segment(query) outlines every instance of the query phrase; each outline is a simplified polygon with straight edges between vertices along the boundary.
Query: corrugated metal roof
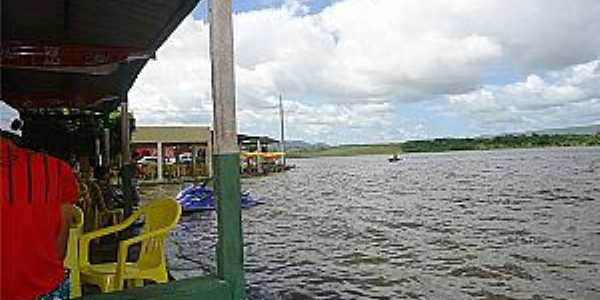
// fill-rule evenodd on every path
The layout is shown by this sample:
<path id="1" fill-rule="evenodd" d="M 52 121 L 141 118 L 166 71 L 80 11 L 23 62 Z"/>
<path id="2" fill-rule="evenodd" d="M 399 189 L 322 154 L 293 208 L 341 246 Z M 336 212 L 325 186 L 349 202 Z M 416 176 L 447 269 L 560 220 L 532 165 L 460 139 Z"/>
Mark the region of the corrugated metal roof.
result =
<path id="1" fill-rule="evenodd" d="M 100 1 L 38 0 L 2 0 L 3 40 L 37 41 L 58 42 L 62 44 L 75 44 L 108 45 L 118 47 L 135 47 L 147 49 L 157 48 L 176 27 L 170 26 L 173 22 L 177 25 L 194 7 L 199 0 L 104 0 Z"/>
<path id="2" fill-rule="evenodd" d="M 207 126 L 198 126 L 190 127 L 182 126 L 178 127 L 176 126 L 170 127 L 138 126 L 133 133 L 132 138 L 132 143 L 154 143 L 158 142 L 169 143 L 207 143 L 211 137 L 211 129 Z"/>

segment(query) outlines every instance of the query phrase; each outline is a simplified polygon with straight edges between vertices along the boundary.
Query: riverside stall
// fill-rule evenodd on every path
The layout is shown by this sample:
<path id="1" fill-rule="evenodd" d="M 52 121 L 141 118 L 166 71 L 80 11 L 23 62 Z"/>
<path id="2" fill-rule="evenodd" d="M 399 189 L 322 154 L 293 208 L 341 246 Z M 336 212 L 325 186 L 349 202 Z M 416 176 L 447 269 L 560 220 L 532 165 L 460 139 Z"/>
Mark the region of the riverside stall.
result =
<path id="1" fill-rule="evenodd" d="M 194 181 L 211 176 L 212 168 L 211 158 L 212 154 L 212 129 L 207 126 L 136 126 L 132 136 L 132 145 L 138 159 L 138 175 L 142 180 L 157 182 L 163 182 L 167 180 L 190 180 Z"/>
<path id="2" fill-rule="evenodd" d="M 119 107 L 121 115 L 120 134 L 120 159 L 123 189 L 130 204 L 132 195 L 131 179 L 133 166 L 130 159 L 130 129 L 127 94 L 142 69 L 177 26 L 194 8 L 199 0 L 159 0 L 145 1 L 111 0 L 99 1 L 39 0 L 3 0 L 2 5 L 2 43 L 1 47 L 2 99 L 20 110 L 75 109 L 97 113 L 106 118 Z M 214 109 L 215 144 L 214 151 L 215 194 L 218 204 L 217 273 L 208 277 L 195 278 L 118 292 L 84 297 L 90 299 L 245 299 L 243 249 L 240 206 L 239 151 L 236 140 L 235 89 L 233 59 L 233 37 L 231 11 L 231 0 L 210 0 L 210 39 Z M 104 130 L 103 141 L 110 140 L 112 132 Z M 100 153 L 111 153 L 109 142 Z M 63 135 L 65 131 L 58 131 L 55 135 Z"/>
<path id="3" fill-rule="evenodd" d="M 254 136 L 242 134 L 238 134 L 238 142 L 241 152 L 241 170 L 242 176 L 255 176 L 266 175 L 275 172 L 281 172 L 285 170 L 285 153 L 277 150 L 281 150 L 281 146 L 280 142 L 267 136 Z"/>

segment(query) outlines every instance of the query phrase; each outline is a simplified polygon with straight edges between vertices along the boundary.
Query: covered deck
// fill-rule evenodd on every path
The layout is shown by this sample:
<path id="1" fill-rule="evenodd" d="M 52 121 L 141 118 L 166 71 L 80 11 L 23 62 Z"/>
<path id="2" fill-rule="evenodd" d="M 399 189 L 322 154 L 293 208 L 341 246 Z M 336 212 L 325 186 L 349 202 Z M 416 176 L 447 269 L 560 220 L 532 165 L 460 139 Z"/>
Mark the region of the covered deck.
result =
<path id="1" fill-rule="evenodd" d="M 199 0 L 160 0 L 144 1 L 122 0 L 90 1 L 48 0 L 4 0 L 2 4 L 1 85 L 1 98 L 39 126 L 32 127 L 23 134 L 34 140 L 44 139 L 50 145 L 49 136 L 33 137 L 51 118 L 68 119 L 74 115 L 103 124 L 100 130 L 86 141 L 77 138 L 70 141 L 77 145 L 84 144 L 93 150 L 95 164 L 104 168 L 114 164 L 119 166 L 122 186 L 126 198 L 131 204 L 132 194 L 131 179 L 134 165 L 131 160 L 130 136 L 133 125 L 128 111 L 128 92 L 148 60 L 155 58 L 157 50 L 179 24 L 197 4 Z M 84 296 L 90 299 L 244 299 L 243 247 L 240 209 L 239 152 L 236 136 L 235 93 L 233 59 L 233 38 L 231 14 L 231 0 L 210 0 L 212 80 L 214 107 L 215 144 L 213 156 L 218 215 L 217 274 L 202 278 L 196 278 L 109 294 Z M 69 138 L 69 128 L 56 128 L 52 137 Z M 118 127 L 112 129 L 107 125 L 117 110 L 120 115 Z"/>
<path id="2" fill-rule="evenodd" d="M 162 182 L 166 179 L 173 180 L 179 180 L 188 179 L 195 180 L 201 177 L 212 177 L 212 147 L 213 141 L 211 128 L 207 126 L 138 126 L 132 134 L 132 147 L 138 158 L 138 176 L 143 180 L 155 182 Z M 156 158 L 156 162 L 144 162 L 144 157 Z"/>
<path id="3" fill-rule="evenodd" d="M 257 136 L 242 134 L 238 134 L 238 142 L 241 152 L 241 171 L 243 176 L 249 176 L 266 175 L 273 172 L 281 172 L 285 170 L 285 153 L 282 148 L 281 142 L 267 136 Z"/>

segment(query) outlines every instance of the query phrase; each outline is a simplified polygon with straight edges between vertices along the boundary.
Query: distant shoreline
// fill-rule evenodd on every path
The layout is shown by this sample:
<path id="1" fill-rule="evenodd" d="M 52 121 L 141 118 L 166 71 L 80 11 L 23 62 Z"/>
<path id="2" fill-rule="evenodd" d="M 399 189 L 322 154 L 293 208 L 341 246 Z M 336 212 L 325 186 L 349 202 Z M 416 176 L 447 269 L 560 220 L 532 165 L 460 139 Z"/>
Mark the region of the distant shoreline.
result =
<path id="1" fill-rule="evenodd" d="M 447 138 L 430 140 L 410 141 L 402 143 L 382 144 L 348 145 L 343 145 L 332 147 L 312 149 L 293 149 L 288 152 L 287 158 L 301 158 L 346 156 L 377 155 L 390 155 L 404 153 L 428 153 L 458 151 L 478 151 L 504 149 L 524 149 L 558 147 L 575 147 L 600 146 L 600 133 L 585 135 L 564 134 L 548 135 L 513 135 L 501 136 L 490 138 Z"/>

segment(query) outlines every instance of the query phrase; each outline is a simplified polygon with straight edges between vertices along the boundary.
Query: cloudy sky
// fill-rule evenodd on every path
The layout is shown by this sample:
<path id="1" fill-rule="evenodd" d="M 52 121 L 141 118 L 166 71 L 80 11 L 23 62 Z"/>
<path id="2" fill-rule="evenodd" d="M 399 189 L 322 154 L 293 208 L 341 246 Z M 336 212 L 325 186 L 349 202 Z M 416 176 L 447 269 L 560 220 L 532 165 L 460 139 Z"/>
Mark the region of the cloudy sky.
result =
<path id="1" fill-rule="evenodd" d="M 392 142 L 410 139 L 452 136 L 472 136 L 600 123 L 600 1 L 594 0 L 331 0 L 234 0 L 235 12 L 234 21 L 239 132 L 279 136 L 277 98 L 282 93 L 287 114 L 287 139 L 302 139 L 313 142 L 342 143 Z M 192 14 L 182 23 L 143 71 L 130 93 L 131 106 L 139 124 L 210 124 L 212 117 L 206 0 L 202 1 Z"/>

